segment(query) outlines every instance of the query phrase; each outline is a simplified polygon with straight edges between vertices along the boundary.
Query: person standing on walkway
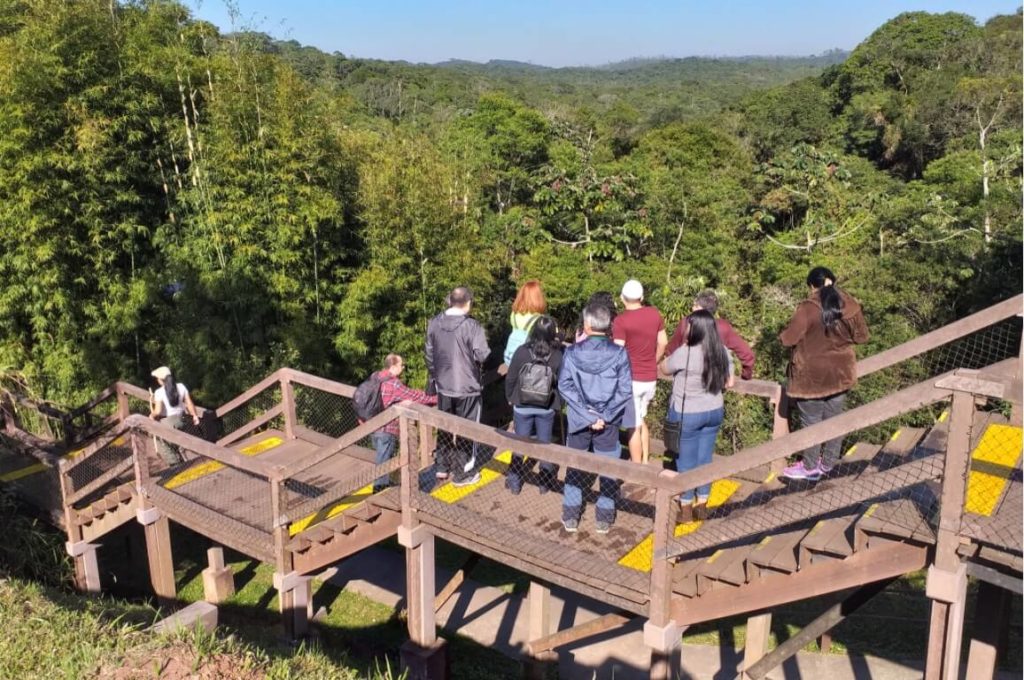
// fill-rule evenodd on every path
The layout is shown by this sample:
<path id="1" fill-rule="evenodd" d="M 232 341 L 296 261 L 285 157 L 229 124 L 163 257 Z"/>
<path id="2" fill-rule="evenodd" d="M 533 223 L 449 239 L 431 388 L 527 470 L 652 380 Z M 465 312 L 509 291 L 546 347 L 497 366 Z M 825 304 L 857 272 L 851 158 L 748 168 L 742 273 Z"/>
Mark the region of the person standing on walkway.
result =
<path id="1" fill-rule="evenodd" d="M 643 305 L 644 293 L 642 285 L 639 281 L 631 279 L 623 285 L 620 297 L 626 310 L 616 317 L 612 337 L 615 343 L 625 348 L 630 361 L 633 401 L 636 426 L 630 434 L 629 443 L 630 458 L 633 462 L 644 463 L 648 462 L 650 447 L 650 432 L 645 420 L 648 407 L 655 395 L 657 383 L 657 367 L 663 356 L 668 342 L 663 317 L 656 307 Z"/>
<path id="2" fill-rule="evenodd" d="M 556 414 L 561 406 L 556 387 L 562 361 L 561 343 L 557 339 L 557 325 L 551 317 L 544 315 L 536 319 L 532 326 L 527 342 L 518 348 L 512 358 L 505 384 L 506 399 L 513 408 L 513 422 L 515 434 L 525 437 L 534 437 L 539 443 L 551 443 Z M 527 470 L 526 463 L 522 455 L 514 453 L 504 485 L 511 493 L 518 495 L 522 488 L 522 479 Z M 554 464 L 541 461 L 539 492 L 546 493 L 556 485 L 557 468 Z"/>
<path id="3" fill-rule="evenodd" d="M 564 353 L 558 385 L 560 394 L 568 407 L 567 446 L 574 449 L 593 452 L 598 457 L 620 459 L 619 429 L 624 426 L 631 429 L 635 425 L 630 406 L 632 398 L 632 376 L 626 350 L 612 342 L 607 335 L 611 329 L 611 313 L 603 304 L 589 304 L 583 312 L 586 339 L 569 347 Z M 593 476 L 571 468 L 566 471 L 563 502 L 563 527 L 569 533 L 577 532 L 583 511 L 583 489 L 590 486 Z M 596 533 L 607 534 L 615 520 L 619 481 L 613 477 L 599 476 L 600 491 L 596 509 Z"/>
<path id="4" fill-rule="evenodd" d="M 480 364 L 486 360 L 490 351 L 483 328 L 470 314 L 474 296 L 469 288 L 459 286 L 450 292 L 447 299 L 450 306 L 446 311 L 431 319 L 427 328 L 425 349 L 426 365 L 438 395 L 438 407 L 440 411 L 479 422 L 482 404 L 480 374 Z M 461 486 L 476 483 L 481 476 L 474 470 L 476 445 L 469 440 L 458 440 L 449 432 L 439 431 L 437 443 L 437 479 L 446 479 L 450 476 L 454 485 Z"/>
<path id="5" fill-rule="evenodd" d="M 724 418 L 724 404 L 723 391 L 734 384 L 732 359 L 719 337 L 714 317 L 704 309 L 692 313 L 688 319 L 686 343 L 671 354 L 662 364 L 662 373 L 673 376 L 672 393 L 667 418 L 671 422 L 681 422 L 676 468 L 681 473 L 711 463 L 718 433 Z M 679 497 L 681 522 L 706 519 L 711 485 L 707 483 L 684 492 Z"/>
<path id="6" fill-rule="evenodd" d="M 801 427 L 807 427 L 842 413 L 847 391 L 856 384 L 856 359 L 854 345 L 866 342 L 870 336 L 860 302 L 836 286 L 837 280 L 834 274 L 826 267 L 816 267 L 806 276 L 810 295 L 798 305 L 788 325 L 779 335 L 782 346 L 793 348 L 787 371 L 787 393 L 796 403 L 800 415 Z M 783 477 L 815 481 L 827 475 L 839 461 L 842 441 L 840 437 L 803 451 L 800 459 L 783 470 Z"/>
<path id="7" fill-rule="evenodd" d="M 755 360 L 755 354 L 748 343 L 735 331 L 730 322 L 723 318 L 716 316 L 719 304 L 717 293 L 711 289 L 706 289 L 698 294 L 694 300 L 691 311 L 705 310 L 716 317 L 716 325 L 720 339 L 727 349 L 734 353 L 739 360 L 741 366 L 740 377 L 745 380 L 750 380 L 753 376 Z M 670 355 L 686 343 L 688 335 L 688 317 L 684 316 L 679 322 L 666 348 L 666 356 Z"/>
<path id="8" fill-rule="evenodd" d="M 437 395 L 427 395 L 424 391 L 406 386 L 400 378 L 405 366 L 403 358 L 397 354 L 388 354 L 384 361 L 384 367 L 378 374 L 382 408 L 386 409 L 395 404 L 407 401 L 429 405 L 436 405 L 438 401 Z M 370 435 L 376 452 L 375 464 L 380 465 L 396 456 L 399 432 L 399 422 L 396 418 Z M 388 476 L 383 476 L 374 481 L 373 493 L 378 493 L 389 485 Z"/>
<path id="9" fill-rule="evenodd" d="M 510 366 L 516 350 L 526 342 L 534 322 L 546 313 L 547 307 L 546 300 L 540 282 L 536 280 L 529 280 L 519 290 L 512 306 L 510 319 L 511 331 L 506 344 L 503 356 L 503 361 L 506 367 Z"/>
<path id="10" fill-rule="evenodd" d="M 157 420 L 177 430 L 184 430 L 186 426 L 183 416 L 187 412 L 195 426 L 199 425 L 200 419 L 187 387 L 182 383 L 176 382 L 169 367 L 161 366 L 150 373 L 157 380 L 159 387 L 154 394 L 151 390 L 150 407 L 150 418 Z M 168 466 L 179 465 L 183 460 L 179 448 L 156 436 L 157 452 Z"/>

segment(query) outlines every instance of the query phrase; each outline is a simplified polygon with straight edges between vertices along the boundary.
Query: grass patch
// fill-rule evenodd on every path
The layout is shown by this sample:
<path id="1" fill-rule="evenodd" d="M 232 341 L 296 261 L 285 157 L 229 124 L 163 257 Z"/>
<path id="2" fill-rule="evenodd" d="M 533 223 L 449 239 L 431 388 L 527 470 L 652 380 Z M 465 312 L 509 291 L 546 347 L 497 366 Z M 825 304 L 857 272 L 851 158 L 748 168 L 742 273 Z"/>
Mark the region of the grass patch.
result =
<path id="1" fill-rule="evenodd" d="M 316 647 L 258 646 L 231 635 L 207 633 L 201 629 L 180 631 L 160 637 L 144 631 L 158 616 L 152 607 L 103 597 L 78 596 L 56 588 L 14 578 L 0 580 L 0 619 L 13 623 L 0 638 L 0 679 L 77 680 L 81 678 L 108 678 L 126 680 L 158 677 L 172 680 L 188 678 L 249 679 L 321 678 L 325 680 L 354 680 L 367 677 L 383 680 L 399 677 L 385 665 L 367 670 L 338 663 L 338 659 Z"/>
<path id="2" fill-rule="evenodd" d="M 317 620 L 318 652 L 327 658 L 352 667 L 368 676 L 386 665 L 398 667 L 397 649 L 409 638 L 405 622 L 392 608 L 329 583 L 313 580 L 314 612 L 323 609 L 323 615 Z M 220 620 L 226 629 L 249 642 L 264 648 L 282 643 L 277 594 L 272 585 L 273 568 L 226 549 L 225 560 L 235 574 L 236 593 L 220 607 Z M 457 635 L 446 633 L 453 677 L 477 680 L 500 680 L 519 675 L 519 662 L 489 648 Z M 202 599 L 202 579 L 197 568 L 203 566 L 205 543 L 201 537 L 192 534 L 189 554 L 177 559 L 178 599 L 187 602 Z M 176 555 L 182 555 L 179 546 L 175 545 Z"/>

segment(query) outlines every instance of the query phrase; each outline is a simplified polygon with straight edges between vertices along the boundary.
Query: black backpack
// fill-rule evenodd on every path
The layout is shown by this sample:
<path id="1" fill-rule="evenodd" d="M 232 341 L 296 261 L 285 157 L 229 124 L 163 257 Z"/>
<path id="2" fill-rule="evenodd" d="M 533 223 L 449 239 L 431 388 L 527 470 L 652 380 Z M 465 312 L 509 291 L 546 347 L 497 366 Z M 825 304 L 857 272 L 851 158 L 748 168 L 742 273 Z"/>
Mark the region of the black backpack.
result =
<path id="1" fill-rule="evenodd" d="M 554 374 L 547 361 L 539 361 L 531 350 L 531 360 L 523 365 L 519 372 L 518 379 L 518 386 L 521 405 L 525 406 L 546 407 L 550 406 L 554 384 Z"/>
<path id="2" fill-rule="evenodd" d="M 355 389 L 352 399 L 354 410 L 361 422 L 366 422 L 383 411 L 384 407 L 381 392 L 381 385 L 383 381 L 379 376 L 379 371 L 375 371 Z"/>

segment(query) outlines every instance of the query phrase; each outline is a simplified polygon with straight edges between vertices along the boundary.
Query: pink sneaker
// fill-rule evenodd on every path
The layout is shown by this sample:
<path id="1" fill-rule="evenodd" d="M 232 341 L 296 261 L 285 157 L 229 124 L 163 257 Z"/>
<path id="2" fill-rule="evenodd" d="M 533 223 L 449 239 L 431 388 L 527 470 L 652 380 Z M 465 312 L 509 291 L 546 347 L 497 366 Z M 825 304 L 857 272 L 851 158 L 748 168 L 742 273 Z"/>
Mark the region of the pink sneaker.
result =
<path id="1" fill-rule="evenodd" d="M 783 469 L 782 476 L 788 479 L 799 480 L 817 481 L 821 477 L 822 472 L 817 464 L 813 469 L 809 470 L 805 467 L 802 461 L 798 461 Z"/>

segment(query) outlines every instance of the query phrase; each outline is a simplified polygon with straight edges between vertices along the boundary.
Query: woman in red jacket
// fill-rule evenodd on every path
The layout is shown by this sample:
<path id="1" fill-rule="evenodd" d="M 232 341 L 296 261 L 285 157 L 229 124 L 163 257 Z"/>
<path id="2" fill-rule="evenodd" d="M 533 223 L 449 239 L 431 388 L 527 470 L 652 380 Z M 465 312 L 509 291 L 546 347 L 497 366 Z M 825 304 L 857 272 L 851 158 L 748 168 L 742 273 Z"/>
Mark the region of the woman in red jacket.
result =
<path id="1" fill-rule="evenodd" d="M 854 345 L 866 342 L 869 334 L 860 303 L 851 296 L 837 287 L 835 275 L 828 268 L 816 267 L 807 275 L 810 296 L 798 305 L 791 320 L 779 337 L 784 346 L 793 348 L 787 372 L 787 394 L 795 401 L 800 414 L 801 427 L 807 427 L 842 413 L 847 391 L 856 383 L 856 360 Z M 842 441 L 840 437 L 802 451 L 802 459 L 785 468 L 783 477 L 815 481 L 828 474 L 839 460 Z"/>

